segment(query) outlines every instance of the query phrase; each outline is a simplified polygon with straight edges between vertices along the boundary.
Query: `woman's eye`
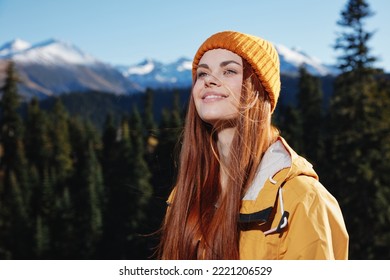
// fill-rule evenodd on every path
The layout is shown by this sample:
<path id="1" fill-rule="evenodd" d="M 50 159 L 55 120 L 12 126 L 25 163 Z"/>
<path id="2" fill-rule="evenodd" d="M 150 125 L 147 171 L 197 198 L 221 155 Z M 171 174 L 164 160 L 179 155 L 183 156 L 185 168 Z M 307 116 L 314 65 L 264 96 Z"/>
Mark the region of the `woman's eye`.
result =
<path id="1" fill-rule="evenodd" d="M 198 78 L 201 78 L 207 76 L 207 73 L 205 72 L 198 72 L 197 75 Z"/>
<path id="2" fill-rule="evenodd" d="M 224 71 L 224 74 L 229 75 L 236 74 L 238 73 L 234 70 L 228 69 Z"/>

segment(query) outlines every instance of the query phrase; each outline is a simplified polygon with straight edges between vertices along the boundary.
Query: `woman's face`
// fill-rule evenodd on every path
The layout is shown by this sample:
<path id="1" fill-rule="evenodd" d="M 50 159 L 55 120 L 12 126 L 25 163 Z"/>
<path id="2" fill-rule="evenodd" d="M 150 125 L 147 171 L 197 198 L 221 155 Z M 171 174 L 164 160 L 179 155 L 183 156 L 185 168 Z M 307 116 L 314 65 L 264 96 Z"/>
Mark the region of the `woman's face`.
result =
<path id="1" fill-rule="evenodd" d="M 223 49 L 215 49 L 206 52 L 202 57 L 199 62 L 197 70 L 197 78 L 192 91 L 196 109 L 201 119 L 206 122 L 213 125 L 218 121 L 229 120 L 236 118 L 239 112 L 238 108 L 240 100 L 243 78 L 243 62 L 241 57 L 230 51 Z"/>

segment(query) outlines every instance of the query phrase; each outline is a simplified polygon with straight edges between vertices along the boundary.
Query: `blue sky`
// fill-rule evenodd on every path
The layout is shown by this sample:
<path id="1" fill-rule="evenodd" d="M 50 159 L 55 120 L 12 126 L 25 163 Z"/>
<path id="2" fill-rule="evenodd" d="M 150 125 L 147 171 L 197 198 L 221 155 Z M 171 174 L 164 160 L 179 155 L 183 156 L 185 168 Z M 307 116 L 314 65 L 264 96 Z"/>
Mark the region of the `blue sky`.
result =
<path id="1" fill-rule="evenodd" d="M 334 63 L 337 54 L 332 47 L 335 41 L 337 31 L 341 30 L 336 23 L 340 18 L 340 12 L 348 0 L 245 0 L 241 1 L 201 0 L 191 1 L 181 0 L 111 0 L 107 1 L 95 0 L 0 0 L 0 45 L 15 38 L 23 39 L 33 44 L 51 38 L 55 38 L 73 43 L 84 51 L 105 62 L 128 65 L 139 63 L 147 57 L 170 63 L 182 56 L 192 58 L 199 45 L 211 34 L 223 30 L 235 30 L 260 36 L 278 44 L 298 48 L 326 63 Z M 366 30 L 377 30 L 371 42 L 372 54 L 380 58 L 376 66 L 384 68 L 390 73 L 390 0 L 367 0 L 371 8 L 376 14 L 367 20 Z"/>

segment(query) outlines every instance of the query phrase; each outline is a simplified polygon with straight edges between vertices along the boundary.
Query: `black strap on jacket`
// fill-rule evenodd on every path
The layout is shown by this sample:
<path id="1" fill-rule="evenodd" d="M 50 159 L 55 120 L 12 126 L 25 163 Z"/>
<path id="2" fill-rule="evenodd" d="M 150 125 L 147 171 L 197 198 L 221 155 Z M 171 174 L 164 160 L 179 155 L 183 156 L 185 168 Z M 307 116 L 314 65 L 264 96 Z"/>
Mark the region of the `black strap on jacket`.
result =
<path id="1" fill-rule="evenodd" d="M 251 223 L 255 223 L 259 225 L 264 225 L 268 224 L 268 228 L 270 228 L 272 224 L 275 217 L 275 215 L 277 211 L 279 198 L 279 192 L 277 192 L 275 199 L 274 205 L 267 208 L 254 213 L 244 214 L 240 213 L 239 218 L 239 223 L 244 224 L 242 225 L 247 225 Z M 285 224 L 282 228 L 282 226 L 284 219 L 288 219 L 289 215 L 288 211 L 284 211 L 281 218 L 276 230 L 277 233 L 281 233 L 286 226 Z M 282 188 L 282 186 L 279 187 Z"/>

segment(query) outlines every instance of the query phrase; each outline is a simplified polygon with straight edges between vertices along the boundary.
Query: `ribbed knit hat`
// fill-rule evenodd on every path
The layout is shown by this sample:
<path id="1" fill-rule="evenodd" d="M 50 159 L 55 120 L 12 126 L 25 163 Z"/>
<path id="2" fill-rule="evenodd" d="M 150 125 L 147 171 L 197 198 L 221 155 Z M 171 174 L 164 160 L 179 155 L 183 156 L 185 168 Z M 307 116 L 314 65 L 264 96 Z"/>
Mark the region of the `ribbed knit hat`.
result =
<path id="1" fill-rule="evenodd" d="M 280 66 L 278 53 L 271 43 L 259 37 L 234 31 L 223 31 L 215 34 L 208 38 L 199 48 L 194 58 L 192 68 L 193 81 L 195 82 L 197 65 L 205 52 L 214 49 L 225 49 L 233 52 L 245 59 L 252 67 L 259 78 L 265 90 L 269 95 L 271 102 L 271 112 L 274 111 L 279 95 L 281 86 L 280 79 Z"/>

